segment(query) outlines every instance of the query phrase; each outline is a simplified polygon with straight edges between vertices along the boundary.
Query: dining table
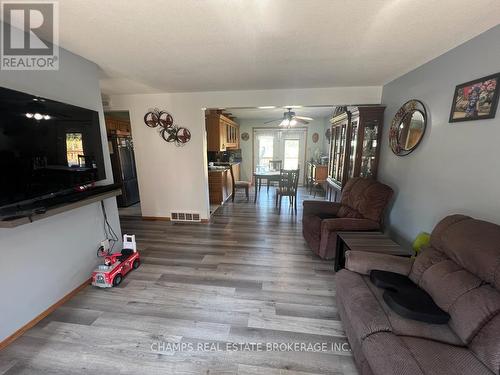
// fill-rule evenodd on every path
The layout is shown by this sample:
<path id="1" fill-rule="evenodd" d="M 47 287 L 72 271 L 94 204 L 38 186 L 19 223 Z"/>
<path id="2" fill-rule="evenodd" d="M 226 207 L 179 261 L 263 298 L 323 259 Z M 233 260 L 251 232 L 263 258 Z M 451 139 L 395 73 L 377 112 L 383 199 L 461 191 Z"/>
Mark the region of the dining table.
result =
<path id="1" fill-rule="evenodd" d="M 271 181 L 279 181 L 280 175 L 280 171 L 258 171 L 260 172 L 255 172 L 253 173 L 255 185 L 255 190 L 254 203 L 256 203 L 258 192 L 260 192 L 261 184 L 262 184 L 262 180 Z"/>

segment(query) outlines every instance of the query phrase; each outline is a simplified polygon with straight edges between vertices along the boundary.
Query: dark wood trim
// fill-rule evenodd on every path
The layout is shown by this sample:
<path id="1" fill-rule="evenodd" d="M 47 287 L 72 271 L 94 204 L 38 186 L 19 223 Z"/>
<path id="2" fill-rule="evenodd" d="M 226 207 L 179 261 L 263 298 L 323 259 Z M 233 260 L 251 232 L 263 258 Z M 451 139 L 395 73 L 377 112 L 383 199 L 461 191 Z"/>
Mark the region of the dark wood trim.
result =
<path id="1" fill-rule="evenodd" d="M 145 221 L 170 221 L 171 219 L 170 217 L 152 216 L 142 216 L 142 219 Z"/>
<path id="2" fill-rule="evenodd" d="M 6 221 L 0 221 L 0 228 L 13 228 L 36 221 L 40 220 L 62 213 L 78 208 L 97 202 L 99 202 L 105 199 L 111 198 L 122 194 L 122 189 L 116 189 L 111 191 L 105 192 L 101 194 L 94 195 L 76 202 L 67 203 L 47 209 L 46 213 L 36 214 L 30 217 L 23 217 L 12 220 Z"/>
<path id="3" fill-rule="evenodd" d="M 33 319 L 20 328 L 0 343 L 0 351 L 4 349 L 27 331 L 33 327 L 39 322 L 65 303 L 91 283 L 91 278 L 89 278 L 76 288 L 41 313 Z"/>

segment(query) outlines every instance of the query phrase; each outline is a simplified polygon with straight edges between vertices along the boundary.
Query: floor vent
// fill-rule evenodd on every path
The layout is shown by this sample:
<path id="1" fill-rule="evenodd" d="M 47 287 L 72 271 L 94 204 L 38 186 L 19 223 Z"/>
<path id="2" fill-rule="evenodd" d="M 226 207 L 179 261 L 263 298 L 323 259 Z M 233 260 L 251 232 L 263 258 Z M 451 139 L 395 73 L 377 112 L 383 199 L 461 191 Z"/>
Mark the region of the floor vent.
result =
<path id="1" fill-rule="evenodd" d="M 200 214 L 199 213 L 179 212 L 171 212 L 171 221 L 178 222 L 201 222 Z"/>

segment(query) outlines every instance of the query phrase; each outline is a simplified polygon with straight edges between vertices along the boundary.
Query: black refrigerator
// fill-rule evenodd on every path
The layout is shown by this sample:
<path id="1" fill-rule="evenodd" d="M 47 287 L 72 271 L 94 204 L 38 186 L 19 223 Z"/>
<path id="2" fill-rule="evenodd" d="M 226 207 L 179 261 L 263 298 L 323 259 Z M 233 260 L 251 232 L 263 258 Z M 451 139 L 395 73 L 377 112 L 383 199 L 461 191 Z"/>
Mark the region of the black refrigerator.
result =
<path id="1" fill-rule="evenodd" d="M 117 196 L 117 202 L 119 207 L 126 207 L 139 202 L 139 193 L 137 175 L 136 171 L 134 151 L 132 139 L 130 136 L 126 136 L 111 134 L 108 137 L 113 174 L 115 183 L 120 183 L 122 186 L 122 195 Z"/>

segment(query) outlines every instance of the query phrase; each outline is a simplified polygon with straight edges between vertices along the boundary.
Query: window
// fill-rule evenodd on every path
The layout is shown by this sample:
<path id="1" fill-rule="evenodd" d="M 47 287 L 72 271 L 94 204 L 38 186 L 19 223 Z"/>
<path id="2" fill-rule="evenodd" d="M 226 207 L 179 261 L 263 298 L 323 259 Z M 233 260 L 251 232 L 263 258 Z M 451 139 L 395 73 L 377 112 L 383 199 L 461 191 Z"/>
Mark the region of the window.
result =
<path id="1" fill-rule="evenodd" d="M 67 160 L 68 166 L 80 166 L 79 155 L 84 156 L 83 146 L 82 133 L 66 133 L 66 144 Z"/>
<path id="2" fill-rule="evenodd" d="M 269 166 L 269 161 L 273 160 L 274 150 L 274 136 L 258 135 L 258 143 L 259 147 L 258 152 L 258 163 L 257 168 L 266 170 Z"/>
<path id="3" fill-rule="evenodd" d="M 299 139 L 284 139 L 284 169 L 297 169 L 299 164 L 299 143 L 300 143 Z"/>

